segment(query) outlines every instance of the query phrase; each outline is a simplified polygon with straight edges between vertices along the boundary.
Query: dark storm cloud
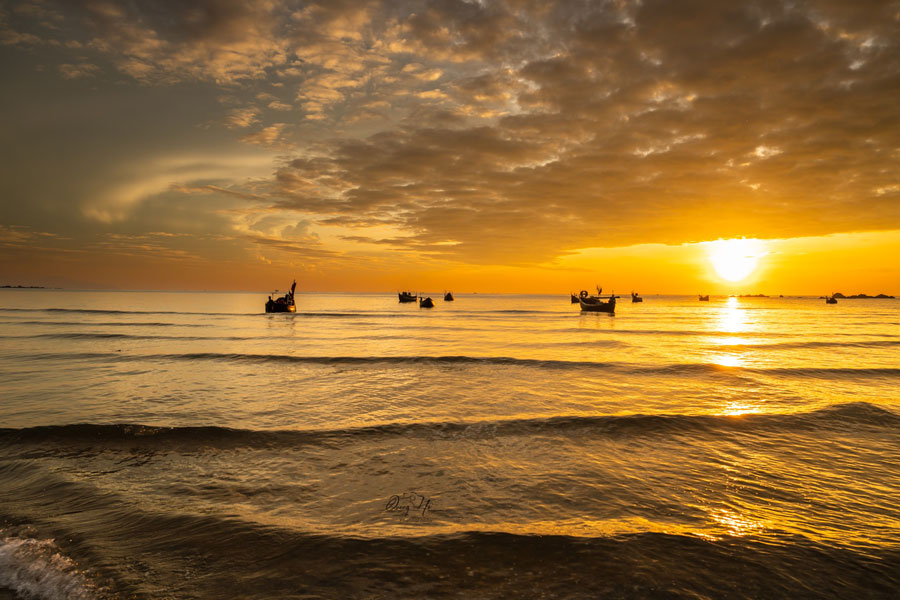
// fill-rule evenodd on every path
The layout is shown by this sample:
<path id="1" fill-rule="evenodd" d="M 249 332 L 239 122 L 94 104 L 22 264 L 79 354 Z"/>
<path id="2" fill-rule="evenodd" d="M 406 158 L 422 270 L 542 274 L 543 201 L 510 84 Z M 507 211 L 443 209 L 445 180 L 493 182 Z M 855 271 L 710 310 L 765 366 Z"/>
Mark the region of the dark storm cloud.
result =
<path id="1" fill-rule="evenodd" d="M 467 261 L 525 263 L 549 259 L 577 248 L 653 242 L 678 243 L 735 236 L 784 237 L 900 227 L 900 132 L 896 100 L 900 95 L 900 2 L 784 1 L 721 2 L 717 0 L 561 2 L 439 0 L 430 2 L 161 1 L 148 3 L 85 0 L 78 2 L 17 2 L 0 14 L 0 39 L 11 48 L 77 49 L 77 56 L 60 51 L 57 72 L 75 81 L 107 82 L 115 74 L 154 87 L 201 80 L 228 92 L 211 123 L 232 129 L 236 140 L 282 153 L 268 182 L 217 184 L 265 214 L 305 215 L 312 227 L 337 226 L 349 231 L 343 240 L 420 250 Z M 262 245 L 294 244 L 274 233 L 255 242 Z M 391 228 L 400 235 L 367 234 L 368 227 Z M 210 184 L 176 180 L 183 190 Z"/>

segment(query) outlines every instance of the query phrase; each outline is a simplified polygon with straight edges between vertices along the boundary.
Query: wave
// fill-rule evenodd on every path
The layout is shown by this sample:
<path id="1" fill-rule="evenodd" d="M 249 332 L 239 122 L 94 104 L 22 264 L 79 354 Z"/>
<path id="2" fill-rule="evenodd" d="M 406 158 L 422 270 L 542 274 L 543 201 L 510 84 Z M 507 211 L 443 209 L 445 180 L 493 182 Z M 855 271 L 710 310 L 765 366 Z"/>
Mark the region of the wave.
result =
<path id="1" fill-rule="evenodd" d="M 58 333 L 49 333 L 15 336 L 0 336 L 9 339 L 68 339 L 72 340 L 87 339 L 154 340 L 195 341 L 237 341 L 272 340 L 272 337 L 254 336 L 178 336 L 156 335 L 147 335 L 101 332 L 62 332 Z M 278 339 L 292 339 L 287 336 Z"/>
<path id="2" fill-rule="evenodd" d="M 350 318 L 371 317 L 375 316 L 380 317 L 399 317 L 410 316 L 405 313 L 386 313 L 366 311 L 356 312 L 313 312 L 300 311 L 286 316 L 295 317 L 334 318 Z"/>
<path id="3" fill-rule="evenodd" d="M 738 351 L 749 350 L 766 350 L 789 349 L 820 348 L 867 348 L 890 347 L 900 346 L 900 340 L 871 340 L 849 341 L 805 341 L 783 342 L 760 344 L 739 344 L 717 345 L 710 347 L 718 350 Z"/>
<path id="4" fill-rule="evenodd" d="M 570 361 L 514 358 L 510 357 L 483 357 L 458 355 L 436 356 L 302 356 L 274 354 L 226 353 L 213 353 L 209 352 L 174 354 L 134 354 L 89 352 L 67 353 L 21 354 L 16 357 L 28 359 L 79 360 L 108 360 L 116 362 L 155 360 L 180 361 L 207 361 L 335 365 L 420 364 L 447 365 L 512 365 L 567 369 L 576 367 L 611 368 L 624 364 L 588 361 Z M 118 334 L 101 334 L 113 336 Z"/>
<path id="5" fill-rule="evenodd" d="M 289 336 L 199 336 L 173 335 L 151 335 L 129 334 L 113 332 L 69 332 L 35 334 L 31 335 L 0 335 L 1 339 L 20 339 L 24 340 L 41 339 L 66 340 L 159 340 L 185 342 L 195 341 L 212 342 L 220 341 L 224 342 L 239 341 L 245 342 L 260 341 L 270 344 L 277 341 L 296 341 L 296 338 Z M 565 348 L 581 347 L 600 348 L 622 348 L 629 347 L 629 343 L 608 339 L 601 339 L 587 342 L 571 342 L 565 341 L 538 343 L 524 341 L 507 346 L 534 348 L 552 348 L 556 347 Z M 372 341 L 371 334 L 353 336 L 343 336 L 341 340 L 345 342 L 356 341 Z M 382 341 L 391 340 L 409 340 L 409 335 L 379 335 L 378 339 Z M 424 338 L 420 336 L 417 340 L 421 343 L 428 342 L 442 342 L 437 338 Z M 340 357 L 335 361 L 340 363 Z"/>
<path id="6" fill-rule="evenodd" d="M 303 317 L 323 317 L 350 318 L 371 316 L 388 317 L 405 317 L 422 314 L 418 311 L 355 311 L 351 312 L 307 311 L 299 310 L 295 313 L 291 313 L 279 315 L 268 315 L 262 311 L 249 313 L 232 313 L 193 311 L 175 311 L 157 310 L 153 311 L 110 309 L 55 308 L 10 308 L 0 307 L 0 313 L 54 313 L 128 315 L 151 315 L 155 314 L 170 315 L 250 316 Z M 568 315 L 572 313 L 564 311 L 556 311 L 517 309 L 498 309 L 481 311 L 476 310 L 454 311 L 453 314 L 463 316 L 469 315 L 514 314 L 530 315 L 534 314 L 557 315 Z"/>
<path id="7" fill-rule="evenodd" d="M 152 327 L 156 328 L 161 327 L 211 327 L 207 324 L 180 323 L 153 321 L 149 322 L 117 321 L 99 322 L 90 321 L 90 322 L 81 321 L 2 321 L 0 324 L 9 325 L 31 325 L 91 327 Z"/>
<path id="8" fill-rule="evenodd" d="M 722 330 L 674 329 L 629 329 L 617 328 L 611 331 L 603 330 L 597 330 L 589 332 L 595 334 L 612 334 L 618 336 L 660 336 L 710 338 L 708 337 L 729 338 L 770 339 L 796 337 L 797 333 L 772 331 L 748 331 L 738 332 Z M 573 333 L 582 334 L 589 333 L 585 329 L 574 327 L 565 327 L 547 331 L 554 333 Z M 836 332 L 828 332 L 829 337 L 835 337 L 839 338 L 860 336 L 859 332 Z M 879 331 L 878 336 L 884 338 L 900 338 L 900 335 L 891 334 Z M 751 344 L 746 344 L 747 348 L 758 347 Z M 840 345 L 840 342 L 826 342 Z M 794 342 L 782 342 L 786 344 L 796 343 Z"/>
<path id="9" fill-rule="evenodd" d="M 587 333 L 602 335 L 629 336 L 687 337 L 703 338 L 716 337 L 741 338 L 759 339 L 782 338 L 796 335 L 788 332 L 766 331 L 752 331 L 736 332 L 720 330 L 684 329 L 633 329 L 617 328 L 613 330 L 588 330 L 576 327 L 564 327 L 548 331 L 555 333 L 574 333 L 583 335 Z M 849 335 L 859 335 L 857 334 L 845 334 Z"/>
<path id="10" fill-rule="evenodd" d="M 493 310 L 468 310 L 460 311 L 459 314 L 468 315 L 499 314 L 525 314 L 529 315 L 534 314 L 559 315 L 571 315 L 572 311 L 560 310 L 546 310 L 524 309 L 495 309 Z"/>
<path id="11" fill-rule="evenodd" d="M 70 558 L 64 555 L 51 539 L 36 539 L 28 537 L 9 537 L 0 529 L 0 585 L 15 592 L 21 598 L 62 598 L 74 600 L 87 600 L 94 597 L 96 589 L 79 570 L 77 564 Z"/>
<path id="12" fill-rule="evenodd" d="M 159 426 L 136 424 L 81 424 L 42 426 L 18 429 L 0 427 L 0 445 L 9 446 L 69 443 L 86 443 L 94 445 L 126 443 L 151 446 L 273 447 L 288 447 L 323 444 L 357 438 L 422 437 L 429 439 L 469 439 L 539 435 L 586 435 L 590 436 L 707 434 L 716 435 L 726 432 L 787 432 L 858 428 L 895 430 L 900 424 L 900 414 L 874 404 L 857 402 L 835 405 L 808 412 L 731 415 L 714 415 L 646 414 L 589 416 L 575 415 L 540 418 L 469 422 L 427 422 L 393 423 L 352 428 L 312 430 L 250 430 L 213 426 Z"/>
<path id="13" fill-rule="evenodd" d="M 298 310 L 299 311 L 290 316 L 333 317 L 348 317 L 371 316 L 397 317 L 408 316 L 423 314 L 418 311 L 409 311 L 403 310 L 403 312 L 387 311 L 367 311 L 345 312 L 310 312 Z M 500 314 L 527 314 L 565 315 L 570 313 L 558 311 L 549 311 L 518 309 L 499 309 L 495 310 L 454 310 L 451 314 L 455 316 L 485 315 Z"/>
<path id="14" fill-rule="evenodd" d="M 59 308 L 0 308 L 0 313 L 7 312 L 42 313 L 87 314 L 116 315 L 183 315 L 206 316 L 241 316 L 262 315 L 265 313 L 228 313 L 189 311 L 152 311 L 130 310 L 102 309 L 81 309 Z"/>
<path id="15" fill-rule="evenodd" d="M 226 353 L 203 352 L 189 353 L 133 354 L 118 352 L 74 352 L 69 353 L 12 354 L 8 357 L 29 360 L 97 360 L 111 362 L 169 361 L 212 361 L 259 364 L 332 365 L 348 365 L 367 366 L 371 365 L 502 366 L 564 370 L 592 369 L 637 376 L 733 376 L 754 375 L 825 379 L 866 378 L 900 378 L 900 367 L 775 367 L 771 368 L 728 366 L 712 363 L 677 363 L 650 366 L 619 362 L 554 360 L 491 356 L 444 355 L 438 356 L 405 355 L 397 356 L 303 356 L 278 354 Z M 110 337 L 119 337 L 119 334 L 97 334 Z"/>
<path id="16" fill-rule="evenodd" d="M 385 537 L 306 533 L 286 526 L 268 527 L 237 518 L 143 511 L 114 499 L 94 510 L 77 535 L 102 542 L 105 563 L 131 575 L 131 583 L 108 591 L 117 596 L 182 598 L 227 597 L 257 598 L 306 597 L 376 598 L 508 598 L 512 597 L 593 598 L 894 598 L 900 581 L 900 554 L 895 547 L 868 552 L 822 544 L 802 536 L 781 534 L 766 542 L 736 535 L 709 539 L 698 536 L 651 532 L 592 537 L 481 531 Z M 51 543 L 27 539 L 7 542 L 10 551 L 18 553 L 9 566 L 15 569 L 16 579 L 0 574 L 20 595 L 30 598 L 93 598 L 91 584 L 71 568 L 72 561 L 60 555 Z M 71 490 L 61 503 L 67 509 L 81 497 L 91 495 L 86 489 Z M 146 577 L 133 576 L 136 565 Z M 60 565 L 43 557 L 59 557 Z"/>

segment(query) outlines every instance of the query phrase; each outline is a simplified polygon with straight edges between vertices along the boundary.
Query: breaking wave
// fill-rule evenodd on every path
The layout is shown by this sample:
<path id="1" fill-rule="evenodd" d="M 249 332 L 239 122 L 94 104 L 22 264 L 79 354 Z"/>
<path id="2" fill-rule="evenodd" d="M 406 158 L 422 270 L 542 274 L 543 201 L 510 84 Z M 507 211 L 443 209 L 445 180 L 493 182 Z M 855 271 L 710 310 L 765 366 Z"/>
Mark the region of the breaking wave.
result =
<path id="1" fill-rule="evenodd" d="M 89 600 L 96 597 L 95 588 L 86 578 L 73 560 L 61 553 L 53 540 L 24 537 L 9 537 L 0 529 L 0 585 L 15 592 L 19 596 L 25 598 L 64 600 Z"/>

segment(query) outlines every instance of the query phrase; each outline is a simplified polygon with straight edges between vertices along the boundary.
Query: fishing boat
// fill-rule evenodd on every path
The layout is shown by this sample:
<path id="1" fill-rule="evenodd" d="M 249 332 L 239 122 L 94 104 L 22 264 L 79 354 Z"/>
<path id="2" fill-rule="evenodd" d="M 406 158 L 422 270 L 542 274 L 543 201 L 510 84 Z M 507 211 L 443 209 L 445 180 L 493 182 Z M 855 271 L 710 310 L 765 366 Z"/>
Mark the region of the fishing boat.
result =
<path id="1" fill-rule="evenodd" d="M 294 297 L 294 293 L 296 285 L 296 281 L 293 281 L 289 292 L 284 295 L 273 300 L 273 295 L 277 295 L 277 290 L 270 295 L 265 305 L 265 313 L 277 313 L 288 312 L 292 313 L 296 312 Z"/>
<path id="2" fill-rule="evenodd" d="M 631 295 L 631 299 L 632 303 L 638 303 L 643 302 L 643 298 L 641 297 L 640 297 L 638 293 L 632 292 Z"/>
<path id="3" fill-rule="evenodd" d="M 699 295 L 698 297 L 699 301 L 709 301 L 709 295 Z"/>
<path id="4" fill-rule="evenodd" d="M 399 300 L 400 303 L 406 303 L 415 302 L 417 299 L 417 294 L 410 292 L 405 291 L 403 292 L 398 292 Z"/>
<path id="5" fill-rule="evenodd" d="M 576 304 L 579 303 L 579 299 L 578 295 L 574 294 L 571 294 L 571 302 L 572 304 Z"/>
<path id="6" fill-rule="evenodd" d="M 579 301 L 581 310 L 585 312 L 602 312 L 610 314 L 614 314 L 616 302 L 616 297 L 613 293 L 608 300 L 604 300 L 599 296 L 590 296 L 586 290 L 582 290 L 579 295 Z M 600 288 L 597 289 L 599 293 Z"/>
<path id="7" fill-rule="evenodd" d="M 444 294 L 444 301 L 454 301 L 454 298 L 451 292 L 450 293 L 449 291 Z"/>
<path id="8" fill-rule="evenodd" d="M 424 298 L 419 300 L 419 304 L 420 308 L 432 308 L 434 307 L 434 303 L 432 299 L 429 297 Z"/>
<path id="9" fill-rule="evenodd" d="M 836 304 L 838 303 L 837 298 L 833 295 L 829 297 L 826 297 L 825 302 L 827 304 Z"/>

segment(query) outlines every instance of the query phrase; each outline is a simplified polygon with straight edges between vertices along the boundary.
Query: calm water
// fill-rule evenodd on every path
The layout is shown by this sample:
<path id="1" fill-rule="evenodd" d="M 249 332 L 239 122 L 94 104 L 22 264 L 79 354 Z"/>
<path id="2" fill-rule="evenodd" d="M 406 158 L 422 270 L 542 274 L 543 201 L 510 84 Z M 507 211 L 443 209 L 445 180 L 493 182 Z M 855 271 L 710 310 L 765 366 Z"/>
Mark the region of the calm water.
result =
<path id="1" fill-rule="evenodd" d="M 842 300 L 834 307 L 814 298 L 711 299 L 648 296 L 643 304 L 620 303 L 616 316 L 580 313 L 566 296 L 461 295 L 430 310 L 397 303 L 396 295 L 298 294 L 298 314 L 263 315 L 264 294 L 112 293 L 4 290 L 0 292 L 0 584 L 0 596 L 54 598 L 896 598 L 900 587 L 900 300 Z"/>

